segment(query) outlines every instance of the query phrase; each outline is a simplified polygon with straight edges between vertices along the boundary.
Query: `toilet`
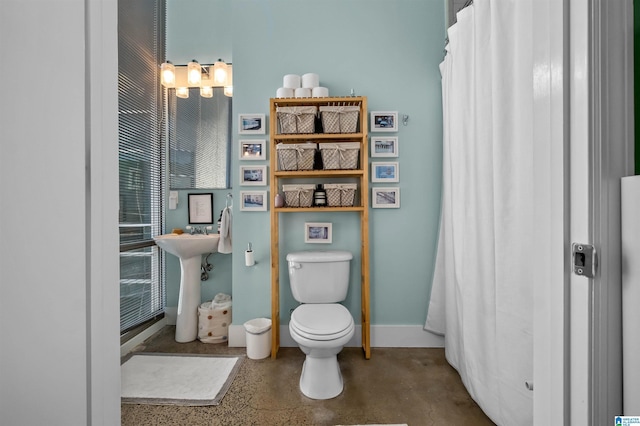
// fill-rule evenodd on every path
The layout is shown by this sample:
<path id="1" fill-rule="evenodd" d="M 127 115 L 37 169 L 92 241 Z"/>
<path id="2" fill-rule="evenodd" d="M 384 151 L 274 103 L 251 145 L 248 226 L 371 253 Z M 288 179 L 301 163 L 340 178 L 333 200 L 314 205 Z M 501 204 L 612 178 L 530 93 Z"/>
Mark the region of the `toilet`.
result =
<path id="1" fill-rule="evenodd" d="M 347 308 L 340 304 L 346 297 L 349 285 L 351 253 L 346 251 L 305 251 L 292 253 L 286 256 L 292 293 L 295 300 L 301 303 L 292 313 L 289 325 L 290 335 L 306 355 L 300 379 L 300 390 L 307 397 L 320 400 L 334 398 L 343 391 L 343 381 L 337 359 L 337 355 L 353 336 L 355 328 L 353 317 Z"/>

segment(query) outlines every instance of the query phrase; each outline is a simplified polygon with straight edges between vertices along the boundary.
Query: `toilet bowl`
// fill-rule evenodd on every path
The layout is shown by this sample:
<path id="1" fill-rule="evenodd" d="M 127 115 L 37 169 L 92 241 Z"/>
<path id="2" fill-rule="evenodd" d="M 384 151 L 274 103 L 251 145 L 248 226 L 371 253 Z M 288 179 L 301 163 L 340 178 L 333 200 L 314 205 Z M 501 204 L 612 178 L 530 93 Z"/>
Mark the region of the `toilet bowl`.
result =
<path id="1" fill-rule="evenodd" d="M 336 397 L 342 392 L 344 385 L 338 362 L 337 355 L 353 336 L 355 331 L 354 320 L 349 310 L 338 302 L 345 300 L 348 290 L 351 253 L 343 251 L 308 251 L 287 254 L 290 283 L 293 298 L 302 304 L 292 311 L 289 327 L 290 335 L 306 355 L 299 383 L 301 392 L 306 396 L 313 399 L 328 399 Z"/>
<path id="2" fill-rule="evenodd" d="M 355 329 L 353 318 L 350 313 L 342 304 L 303 304 L 293 311 L 289 325 L 289 330 L 292 338 L 306 355 L 299 383 L 301 392 L 306 396 L 313 399 L 329 399 L 338 396 L 342 391 L 344 386 L 342 377 L 337 359 L 337 355 L 354 335 Z"/>

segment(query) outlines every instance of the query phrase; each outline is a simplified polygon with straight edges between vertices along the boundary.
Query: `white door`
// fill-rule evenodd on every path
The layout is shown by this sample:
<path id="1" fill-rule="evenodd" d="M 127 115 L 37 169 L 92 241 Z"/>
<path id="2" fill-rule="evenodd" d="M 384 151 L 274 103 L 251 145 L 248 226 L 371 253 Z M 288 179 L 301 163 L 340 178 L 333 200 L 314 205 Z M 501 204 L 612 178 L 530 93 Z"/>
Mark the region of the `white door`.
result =
<path id="1" fill-rule="evenodd" d="M 568 50 L 565 30 L 568 26 L 568 12 L 565 4 L 568 0 L 533 1 L 533 27 L 536 33 L 533 39 L 534 65 L 534 145 L 535 181 L 533 197 L 535 201 L 534 222 L 538 228 L 532 245 L 535 249 L 536 267 L 532 269 L 538 284 L 534 287 L 533 350 L 533 375 L 534 387 L 533 410 L 534 426 L 545 426 L 556 424 L 567 425 L 569 421 L 569 392 L 568 307 L 569 303 L 566 241 L 568 237 L 569 213 L 567 199 L 569 193 L 568 180 L 569 139 L 568 134 L 569 117 L 568 80 L 566 69 L 568 61 Z"/>
<path id="2" fill-rule="evenodd" d="M 622 384 L 621 283 L 620 178 L 633 174 L 633 10 L 632 1 L 586 0 L 572 0 L 570 29 L 571 83 L 571 192 L 570 237 L 572 242 L 587 242 L 593 244 L 597 252 L 598 264 L 595 276 L 592 280 L 572 273 L 570 283 L 570 325 L 571 355 L 570 359 L 571 425 L 599 425 L 612 424 L 614 416 L 622 413 Z"/>
<path id="3" fill-rule="evenodd" d="M 587 0 L 570 0 L 569 71 L 570 112 L 569 121 L 570 146 L 569 163 L 569 203 L 570 219 L 568 249 L 574 243 L 593 243 L 590 225 L 592 218 L 590 206 L 592 186 L 591 181 L 592 172 L 591 157 L 591 132 L 590 101 L 591 77 L 589 45 L 589 5 Z M 589 415 L 591 384 L 590 360 L 591 356 L 590 334 L 591 324 L 591 300 L 593 280 L 585 276 L 579 276 L 571 271 L 571 253 L 569 253 L 569 346 L 570 361 L 569 365 L 570 417 L 571 425 L 590 426 Z"/>
<path id="4" fill-rule="evenodd" d="M 633 145 L 632 52 L 632 1 L 582 0 L 551 0 L 546 2 L 534 2 L 534 25 L 536 29 L 534 78 L 536 135 L 537 186 L 534 196 L 538 202 L 536 221 L 542 231 L 536 235 L 535 247 L 541 248 L 538 276 L 540 284 L 535 290 L 534 347 L 534 424 L 539 425 L 555 424 L 590 425 L 612 424 L 613 416 L 622 412 L 621 369 L 620 280 L 619 177 L 632 174 Z M 594 279 L 572 273 L 571 242 L 593 244 L 598 252 L 599 266 Z"/>

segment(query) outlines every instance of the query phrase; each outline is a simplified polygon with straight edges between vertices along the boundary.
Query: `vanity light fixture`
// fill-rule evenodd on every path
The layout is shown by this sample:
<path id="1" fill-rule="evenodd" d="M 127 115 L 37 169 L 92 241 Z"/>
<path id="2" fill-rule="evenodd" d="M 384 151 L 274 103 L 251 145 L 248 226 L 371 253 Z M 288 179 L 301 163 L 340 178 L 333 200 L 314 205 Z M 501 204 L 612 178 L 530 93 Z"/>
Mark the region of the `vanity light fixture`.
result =
<path id="1" fill-rule="evenodd" d="M 161 65 L 161 82 L 165 87 L 170 88 L 176 87 L 175 86 L 176 77 L 175 72 L 175 66 L 171 62 L 167 61 Z"/>
<path id="2" fill-rule="evenodd" d="M 220 58 L 214 65 L 201 65 L 194 59 L 186 65 L 174 65 L 168 61 L 161 65 L 160 79 L 163 86 L 167 88 L 176 88 L 176 96 L 183 98 L 188 98 L 189 94 L 189 88 L 200 88 L 200 96 L 210 99 L 213 95 L 213 87 L 222 87 L 226 96 L 232 97 L 232 65 L 224 63 Z"/>
<path id="3" fill-rule="evenodd" d="M 195 59 L 188 63 L 187 68 L 187 78 L 189 86 L 194 86 L 199 87 L 201 83 L 202 77 L 202 69 L 199 63 Z"/>

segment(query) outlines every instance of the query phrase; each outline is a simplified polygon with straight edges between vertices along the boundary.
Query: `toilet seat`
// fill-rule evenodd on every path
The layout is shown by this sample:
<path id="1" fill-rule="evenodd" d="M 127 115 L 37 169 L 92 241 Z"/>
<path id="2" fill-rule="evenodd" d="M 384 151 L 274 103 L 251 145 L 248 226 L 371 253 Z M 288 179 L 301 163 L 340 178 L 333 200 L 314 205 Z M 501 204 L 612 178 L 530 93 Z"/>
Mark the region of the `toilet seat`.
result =
<path id="1" fill-rule="evenodd" d="M 345 336 L 352 332 L 354 327 L 354 323 L 353 318 L 347 308 L 340 304 L 334 303 L 329 304 L 304 304 L 295 309 L 291 315 L 290 328 L 302 337 L 312 340 L 319 341 L 324 341 L 335 340 Z"/>

